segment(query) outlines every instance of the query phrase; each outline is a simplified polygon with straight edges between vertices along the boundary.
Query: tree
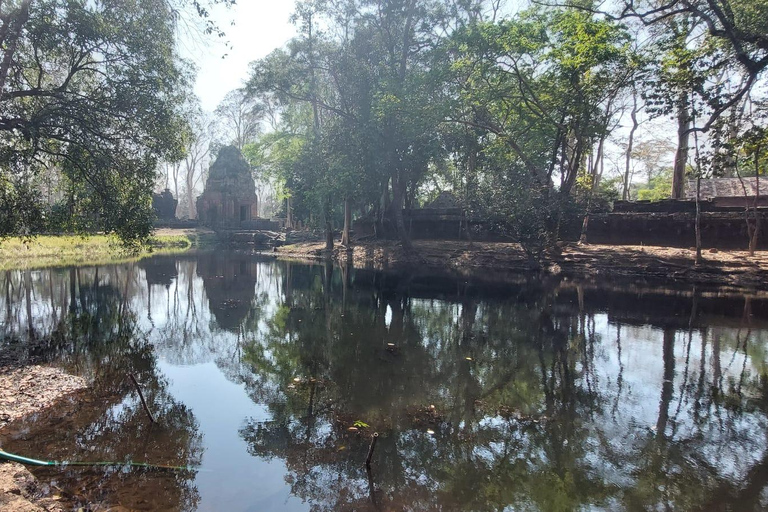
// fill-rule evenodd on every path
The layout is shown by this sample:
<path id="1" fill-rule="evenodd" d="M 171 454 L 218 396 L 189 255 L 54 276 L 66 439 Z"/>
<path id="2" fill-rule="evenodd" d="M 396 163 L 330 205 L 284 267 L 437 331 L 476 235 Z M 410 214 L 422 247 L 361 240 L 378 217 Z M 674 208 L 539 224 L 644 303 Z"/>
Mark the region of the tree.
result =
<path id="1" fill-rule="evenodd" d="M 224 143 L 233 145 L 242 151 L 246 144 L 255 140 L 262 130 L 262 124 L 265 114 L 265 107 L 242 89 L 236 89 L 228 93 L 216 109 L 215 113 L 222 127 Z"/>
<path id="2" fill-rule="evenodd" d="M 523 243 L 533 260 L 557 239 L 566 212 L 572 207 L 572 192 L 580 179 L 586 193 L 594 187 L 593 175 L 596 168 L 587 166 L 588 155 L 605 137 L 615 112 L 614 101 L 634 74 L 627 33 L 618 25 L 574 9 L 538 9 L 524 12 L 510 20 L 472 25 L 455 35 L 452 52 L 458 101 L 450 121 L 479 129 L 486 138 L 483 151 L 490 157 L 484 181 L 486 194 L 479 201 L 478 210 Z"/>
<path id="3" fill-rule="evenodd" d="M 648 181 L 647 186 L 639 187 L 636 192 L 638 200 L 661 201 L 659 200 L 669 199 L 672 187 L 672 173 L 662 171 L 661 173 L 654 176 Z"/>
<path id="4" fill-rule="evenodd" d="M 288 46 L 253 64 L 248 89 L 255 93 L 270 93 L 280 98 L 284 106 L 304 104 L 308 107 L 306 134 L 314 139 L 317 150 L 326 152 L 321 175 L 333 167 L 332 178 L 326 181 L 332 187 L 319 214 L 325 218 L 336 209 L 335 203 L 345 203 L 345 223 L 348 229 L 353 200 L 362 209 L 366 206 L 373 210 L 383 226 L 385 216 L 392 220 L 396 234 L 406 248 L 411 248 L 402 213 L 403 207 L 410 205 L 420 182 L 441 151 L 438 133 L 442 116 L 437 108 L 443 105 L 436 96 L 442 88 L 439 78 L 431 74 L 435 57 L 433 52 L 462 11 L 472 11 L 480 2 L 469 2 L 471 8 L 446 9 L 442 1 L 402 0 L 391 2 L 357 0 L 345 3 L 308 2 L 300 4 L 295 19 L 301 23 L 302 37 L 290 41 Z M 326 27 L 322 33 L 318 26 Z"/>
<path id="5" fill-rule="evenodd" d="M 205 23 L 207 32 L 217 32 L 216 25 L 208 18 L 207 3 L 181 1 L 173 4 L 162 0 L 107 0 L 100 2 L 53 0 L 4 1 L 0 9 L 0 45 L 4 49 L 0 70 L 0 182 L 2 186 L 2 216 L 13 221 L 3 223 L 1 235 L 36 232 L 46 227 L 45 220 L 51 214 L 31 186 L 35 178 L 56 169 L 63 175 L 65 200 L 60 205 L 74 221 L 66 227 L 77 229 L 97 229 L 117 233 L 126 241 L 138 241 L 149 235 L 152 220 L 151 195 L 157 162 L 179 160 L 183 155 L 184 120 L 179 109 L 189 92 L 190 72 L 177 57 L 174 41 L 179 13 L 191 6 Z M 24 204 L 24 215 L 16 215 L 14 206 Z"/>
<path id="6" fill-rule="evenodd" d="M 602 9 L 601 5 L 590 2 L 572 2 L 570 7 L 598 14 L 614 20 L 636 21 L 646 27 L 658 30 L 657 37 L 672 29 L 672 37 L 687 35 L 688 31 L 695 32 L 704 45 L 710 43 L 711 53 L 703 59 L 696 59 L 693 66 L 710 73 L 720 69 L 740 75 L 744 78 L 724 85 L 724 80 L 703 83 L 693 91 L 710 109 L 700 126 L 690 128 L 696 131 L 708 131 L 721 115 L 737 104 L 751 91 L 768 65 L 768 3 L 763 0 L 672 0 L 658 4 L 631 0 L 620 0 L 613 10 Z M 674 28 L 686 28 L 681 32 Z M 731 66 L 734 61 L 737 65 Z"/>
<path id="7" fill-rule="evenodd" d="M 768 148 L 768 128 L 758 125 L 750 127 L 741 137 L 740 140 L 743 152 L 746 160 L 751 160 L 752 168 L 750 174 L 754 174 L 755 180 L 755 195 L 753 204 L 751 205 L 752 215 L 750 220 L 750 204 L 745 204 L 745 218 L 747 225 L 747 230 L 749 241 L 748 247 L 750 256 L 754 256 L 761 230 L 761 215 L 758 210 L 758 203 L 760 199 L 761 185 L 760 176 L 765 173 L 766 161 L 765 163 L 766 151 Z M 746 188 L 742 179 L 742 186 L 745 192 L 745 202 L 747 198 Z"/>
<path id="8" fill-rule="evenodd" d="M 215 118 L 201 110 L 200 105 L 195 102 L 185 107 L 185 117 L 188 121 L 188 128 L 183 137 L 185 155 L 183 160 L 166 164 L 164 171 L 167 177 L 166 181 L 172 178 L 175 196 L 179 203 L 177 215 L 181 217 L 192 219 L 197 218 L 196 204 L 197 190 L 200 183 L 204 181 L 211 156 L 211 150 L 217 136 L 217 124 Z"/>

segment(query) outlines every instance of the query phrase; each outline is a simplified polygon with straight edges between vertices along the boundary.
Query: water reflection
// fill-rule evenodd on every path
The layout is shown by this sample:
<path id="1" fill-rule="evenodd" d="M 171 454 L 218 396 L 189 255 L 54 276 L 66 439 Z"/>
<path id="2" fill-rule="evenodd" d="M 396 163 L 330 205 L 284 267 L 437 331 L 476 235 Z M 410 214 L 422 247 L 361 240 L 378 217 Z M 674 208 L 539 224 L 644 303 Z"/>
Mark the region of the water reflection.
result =
<path id="1" fill-rule="evenodd" d="M 70 461 L 151 461 L 162 464 L 193 465 L 200 461 L 202 439 L 192 412 L 167 393 L 167 383 L 158 373 L 154 350 L 128 298 L 141 290 L 136 281 L 136 268 L 71 269 L 67 272 L 56 271 L 11 273 L 5 275 L 5 304 L 7 315 L 2 326 L 6 346 L 23 345 L 30 359 L 55 361 L 77 373 L 86 375 L 93 381 L 93 389 L 58 409 L 44 413 L 31 423 L 12 425 L 3 445 L 6 449 L 47 459 Z M 107 469 L 79 468 L 62 470 L 40 469 L 37 474 L 62 494 L 81 503 L 123 501 L 129 506 L 145 503 L 156 509 L 194 509 L 199 499 L 191 472 L 157 474 L 139 470 L 126 472 L 116 467 Z M 153 408 L 158 424 L 149 424 L 127 375 L 134 372 Z M 119 494 L 138 487 L 145 489 L 146 496 L 120 500 Z"/>
<path id="2" fill-rule="evenodd" d="M 767 332 L 768 300 L 759 296 L 681 288 L 664 290 L 632 285 L 452 278 L 444 275 L 396 275 L 324 265 L 280 263 L 245 254 L 219 253 L 180 257 L 158 257 L 135 264 L 66 270 L 5 272 L 2 282 L 0 331 L 5 346 L 24 350 L 27 357 L 55 361 L 94 378 L 92 395 L 10 431 L 2 440 L 6 449 L 50 458 L 97 460 L 140 460 L 215 468 L 211 473 L 169 474 L 95 471 L 41 472 L 42 476 L 83 494 L 83 499 L 140 508 L 191 510 L 247 510 L 269 502 L 273 508 L 325 510 L 761 510 L 768 506 Z M 132 370 L 143 383 L 161 421 L 151 430 L 125 374 Z M 281 477 L 263 488 L 247 487 L 246 475 L 277 473 Z M 380 432 L 371 474 L 362 468 L 372 431 Z"/>

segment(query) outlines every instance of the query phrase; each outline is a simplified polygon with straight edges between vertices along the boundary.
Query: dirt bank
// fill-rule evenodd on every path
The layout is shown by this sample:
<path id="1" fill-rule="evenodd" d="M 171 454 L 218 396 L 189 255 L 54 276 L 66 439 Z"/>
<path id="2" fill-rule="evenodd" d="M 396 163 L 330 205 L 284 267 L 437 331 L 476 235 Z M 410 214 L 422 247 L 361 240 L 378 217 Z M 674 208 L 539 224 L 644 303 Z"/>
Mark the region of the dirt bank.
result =
<path id="1" fill-rule="evenodd" d="M 751 289 L 768 289 L 768 252 L 761 251 L 751 258 L 746 251 L 705 251 L 703 264 L 694 267 L 695 250 L 644 246 L 621 246 L 568 244 L 547 255 L 541 263 L 541 271 L 547 274 L 573 278 L 593 277 L 639 279 L 650 282 L 674 282 L 713 286 L 726 286 Z M 350 254 L 355 265 L 385 269 L 413 269 L 415 265 L 447 269 L 460 274 L 486 271 L 514 273 L 531 272 L 529 260 L 518 244 L 508 243 L 419 240 L 414 242 L 416 253 L 407 253 L 398 242 L 386 241 L 357 242 Z M 282 247 L 277 251 L 280 256 L 298 258 L 320 258 L 324 255 L 322 243 L 306 243 Z M 334 252 L 334 259 L 345 261 L 349 255 L 344 248 L 337 246 Z"/>
<path id="2" fill-rule="evenodd" d="M 41 411 L 51 406 L 75 392 L 86 387 L 85 380 L 55 368 L 34 365 L 28 366 L 9 365 L 0 368 L 0 433 L 8 423 Z M 22 464 L 0 461 L 0 510 L 28 512 L 45 511 L 63 511 L 71 508 L 62 498 L 39 485 L 34 476 Z"/>
<path id="3" fill-rule="evenodd" d="M 33 475 L 22 464 L 5 462 L 0 464 L 0 511 L 27 512 L 62 512 L 71 508 L 71 507 L 63 503 L 58 495 L 54 494 L 50 497 L 43 497 L 45 493 Z"/>
<path id="4" fill-rule="evenodd" d="M 85 379 L 70 375 L 59 369 L 42 366 L 25 366 L 16 368 L 8 367 L 0 368 L 0 430 L 10 422 L 49 407 L 62 398 L 86 387 Z"/>

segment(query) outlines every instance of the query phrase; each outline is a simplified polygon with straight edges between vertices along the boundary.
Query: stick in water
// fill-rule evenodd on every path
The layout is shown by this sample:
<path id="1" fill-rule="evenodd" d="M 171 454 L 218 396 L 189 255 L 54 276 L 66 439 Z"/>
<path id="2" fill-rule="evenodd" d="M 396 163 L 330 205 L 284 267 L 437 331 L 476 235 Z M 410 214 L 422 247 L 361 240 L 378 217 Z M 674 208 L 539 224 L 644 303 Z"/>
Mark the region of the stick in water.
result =
<path id="1" fill-rule="evenodd" d="M 367 468 L 370 468 L 371 462 L 374 452 L 377 440 L 379 436 L 378 432 L 375 432 L 373 435 L 368 454 L 366 460 L 365 464 Z"/>
<path id="2" fill-rule="evenodd" d="M 149 418 L 152 423 L 157 423 L 149 408 L 148 407 L 142 392 L 140 386 L 133 373 L 128 373 L 129 376 L 135 385 L 136 388 L 145 411 Z"/>

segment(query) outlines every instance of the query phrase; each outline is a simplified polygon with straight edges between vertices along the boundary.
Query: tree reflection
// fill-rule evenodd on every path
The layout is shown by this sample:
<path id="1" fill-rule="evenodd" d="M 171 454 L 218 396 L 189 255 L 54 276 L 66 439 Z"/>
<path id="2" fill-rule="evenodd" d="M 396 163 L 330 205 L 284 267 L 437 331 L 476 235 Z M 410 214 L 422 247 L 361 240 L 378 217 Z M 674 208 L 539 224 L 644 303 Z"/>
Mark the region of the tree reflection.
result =
<path id="1" fill-rule="evenodd" d="M 283 283 L 287 299 L 266 322 L 267 333 L 246 342 L 244 363 L 251 376 L 242 376 L 252 398 L 272 411 L 271 422 L 248 421 L 240 433 L 255 456 L 284 460 L 292 492 L 313 505 L 313 510 L 419 509 L 468 510 L 575 510 L 590 506 L 611 509 L 726 509 L 738 502 L 742 510 L 759 510 L 768 479 L 762 470 L 766 425 L 765 411 L 733 393 L 762 396 L 763 384 L 722 366 L 723 353 L 765 376 L 763 353 L 753 359 L 743 352 L 746 343 L 697 327 L 698 315 L 694 306 L 688 333 L 670 325 L 650 334 L 657 342 L 660 393 L 654 417 L 643 413 L 648 400 L 635 401 L 633 393 L 646 393 L 647 383 L 626 382 L 624 373 L 634 362 L 626 356 L 627 333 L 616 324 L 615 343 L 604 339 L 597 326 L 601 314 L 591 307 L 589 294 L 579 289 L 574 297 L 562 289 L 519 294 L 514 301 L 479 300 L 469 285 L 443 301 L 420 296 L 406 278 L 390 282 L 391 276 L 340 276 L 337 281 L 328 268 L 293 267 Z M 362 464 L 371 430 L 381 432 L 373 473 L 376 492 L 372 497 Z M 714 336 L 709 353 L 703 348 L 694 371 L 687 355 L 684 376 L 678 364 L 685 334 L 704 345 Z M 371 429 L 349 432 L 356 419 L 371 424 Z M 745 466 L 749 486 L 743 489 L 738 471 Z M 721 453 L 734 450 L 733 460 L 722 465 Z"/>
<path id="2" fill-rule="evenodd" d="M 202 454 L 201 438 L 195 418 L 185 406 L 173 400 L 167 391 L 168 383 L 159 377 L 153 346 L 140 328 L 128 299 L 137 288 L 135 268 L 129 267 L 119 269 L 75 269 L 65 274 L 48 273 L 47 287 L 36 288 L 37 292 L 49 294 L 52 306 L 47 319 L 43 318 L 38 303 L 27 302 L 25 309 L 27 323 L 35 333 L 43 333 L 42 325 L 51 326 L 42 343 L 29 336 L 30 357 L 57 362 L 90 379 L 93 387 L 78 396 L 76 401 L 46 412 L 23 424 L 8 426 L 2 445 L 10 451 L 56 460 L 138 462 L 189 466 L 199 464 Z M 55 479 L 62 492 L 83 504 L 105 502 L 131 508 L 146 504 L 147 495 L 152 496 L 153 508 L 167 510 L 194 510 L 198 499 L 193 472 L 159 473 L 143 470 L 122 471 L 118 468 L 98 468 L 78 467 L 61 469 L 38 468 L 34 472 L 47 479 Z M 140 382 L 157 419 L 156 426 L 148 422 L 131 382 L 126 376 L 133 372 Z M 29 275 L 23 278 L 26 296 L 31 295 L 31 279 Z"/>
<path id="3" fill-rule="evenodd" d="M 189 409 L 172 398 L 158 368 L 158 358 L 182 366 L 213 361 L 227 378 L 243 386 L 248 396 L 267 411 L 257 419 L 246 418 L 239 432 L 253 457 L 282 461 L 291 492 L 317 510 L 762 510 L 768 496 L 768 352 L 768 300 L 698 289 L 649 289 L 627 284 L 547 282 L 527 278 L 506 282 L 439 275 L 382 273 L 323 264 L 308 265 L 269 261 L 245 254 L 202 254 L 151 260 L 137 265 L 7 273 L 0 277 L 1 330 L 9 346 L 24 338 L 29 358 L 55 360 L 93 377 L 95 394 L 72 409 L 38 421 L 34 436 L 18 436 L 10 445 L 28 453 L 51 453 L 59 458 L 146 460 L 175 464 L 195 464 L 202 456 L 202 433 Z M 154 509 L 195 509 L 198 498 L 191 476 L 93 471 L 66 473 L 65 482 L 90 480 L 94 498 L 129 505 L 139 498 L 126 489 L 151 485 Z M 151 430 L 131 385 L 124 377 L 135 372 L 162 421 Z M 373 431 L 380 433 L 371 474 L 362 467 Z"/>

